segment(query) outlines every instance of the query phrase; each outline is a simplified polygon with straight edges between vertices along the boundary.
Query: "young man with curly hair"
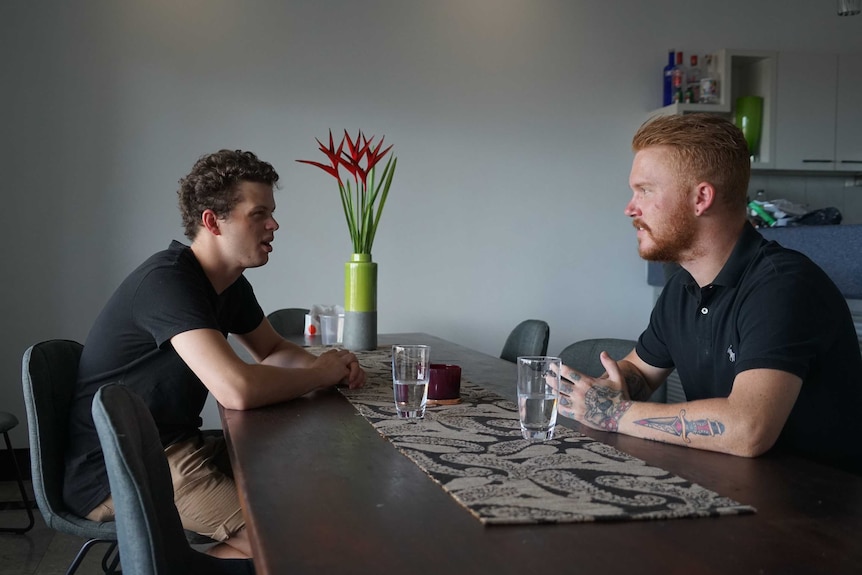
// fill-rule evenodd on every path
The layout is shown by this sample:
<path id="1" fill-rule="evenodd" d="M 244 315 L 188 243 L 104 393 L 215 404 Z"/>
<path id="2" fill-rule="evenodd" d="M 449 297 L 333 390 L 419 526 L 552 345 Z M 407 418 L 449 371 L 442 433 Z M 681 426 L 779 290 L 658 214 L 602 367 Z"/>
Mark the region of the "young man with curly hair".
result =
<path id="1" fill-rule="evenodd" d="M 209 392 L 223 407 L 242 410 L 293 399 L 311 391 L 343 382 L 353 388 L 363 385 L 366 376 L 352 353 L 333 349 L 317 357 L 280 337 L 268 322 L 243 271 L 267 263 L 278 224 L 274 218 L 275 205 L 273 190 L 279 178 L 273 167 L 250 152 L 223 150 L 200 158 L 188 175 L 181 179 L 178 194 L 184 229 L 191 246 L 173 240 L 168 249 L 154 254 L 121 283 L 92 326 L 83 349 L 70 426 L 70 445 L 67 453 L 64 499 L 74 512 L 94 520 L 112 520 L 114 513 L 104 461 L 90 412 L 94 394 L 104 383 L 119 382 L 130 387 L 146 401 L 156 421 L 171 469 L 176 502 L 184 527 L 223 542 L 209 550 L 213 555 L 225 557 L 251 556 L 251 549 L 224 445 L 224 437 L 202 436 L 200 415 Z M 250 352 L 256 363 L 243 361 L 226 340 L 230 333 Z"/>

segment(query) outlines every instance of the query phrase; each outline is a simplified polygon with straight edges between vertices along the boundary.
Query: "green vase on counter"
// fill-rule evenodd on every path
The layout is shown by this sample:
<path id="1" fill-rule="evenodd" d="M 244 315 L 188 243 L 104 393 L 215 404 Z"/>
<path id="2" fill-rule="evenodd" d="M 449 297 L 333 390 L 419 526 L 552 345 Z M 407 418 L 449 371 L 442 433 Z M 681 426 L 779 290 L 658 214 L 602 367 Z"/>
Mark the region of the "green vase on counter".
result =
<path id="1" fill-rule="evenodd" d="M 343 338 L 343 346 L 350 351 L 377 350 L 377 264 L 373 261 L 370 253 L 353 253 L 350 261 L 345 263 L 345 312 Z"/>
<path id="2" fill-rule="evenodd" d="M 757 161 L 760 155 L 759 150 L 762 131 L 763 113 L 763 109 L 764 101 L 762 97 L 756 96 L 743 96 L 736 99 L 735 123 L 742 131 L 748 145 L 752 162 Z"/>

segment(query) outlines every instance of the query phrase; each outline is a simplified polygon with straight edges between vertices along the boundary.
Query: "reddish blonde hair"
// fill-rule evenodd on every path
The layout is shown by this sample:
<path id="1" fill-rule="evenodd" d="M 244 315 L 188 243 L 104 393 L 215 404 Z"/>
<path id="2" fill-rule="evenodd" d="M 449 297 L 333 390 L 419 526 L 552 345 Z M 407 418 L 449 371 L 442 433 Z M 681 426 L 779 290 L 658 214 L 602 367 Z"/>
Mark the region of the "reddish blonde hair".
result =
<path id="1" fill-rule="evenodd" d="M 696 113 L 691 114 L 657 116 L 650 119 L 641 126 L 633 137 L 632 147 L 635 152 L 654 146 L 666 146 L 672 149 L 672 161 L 682 186 L 687 190 L 705 180 L 716 189 L 716 202 L 732 210 L 745 209 L 751 170 L 749 149 L 741 130 L 731 122 L 714 114 Z"/>

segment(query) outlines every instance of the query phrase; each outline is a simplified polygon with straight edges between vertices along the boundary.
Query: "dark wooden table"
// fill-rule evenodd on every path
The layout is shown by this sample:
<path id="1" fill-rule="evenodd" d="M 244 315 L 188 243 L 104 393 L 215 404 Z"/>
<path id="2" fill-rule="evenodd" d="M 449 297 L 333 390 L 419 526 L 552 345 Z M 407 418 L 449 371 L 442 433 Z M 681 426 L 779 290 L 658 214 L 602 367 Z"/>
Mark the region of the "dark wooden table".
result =
<path id="1" fill-rule="evenodd" d="M 721 574 L 862 573 L 862 477 L 788 455 L 773 454 L 752 460 L 673 446 L 586 429 L 582 432 L 652 464 L 758 509 L 757 514 L 716 518 L 525 526 L 484 526 L 377 432 L 337 390 L 325 390 L 284 404 L 248 411 L 220 410 L 252 540 L 258 574 L 304 575 L 396 573 L 423 574 L 531 574 L 544 573 Z M 432 346 L 432 361 L 461 364 L 464 378 L 514 399 L 515 365 L 426 334 L 380 335 L 379 344 L 426 343 Z M 564 418 L 562 422 L 577 429 L 580 425 Z"/>

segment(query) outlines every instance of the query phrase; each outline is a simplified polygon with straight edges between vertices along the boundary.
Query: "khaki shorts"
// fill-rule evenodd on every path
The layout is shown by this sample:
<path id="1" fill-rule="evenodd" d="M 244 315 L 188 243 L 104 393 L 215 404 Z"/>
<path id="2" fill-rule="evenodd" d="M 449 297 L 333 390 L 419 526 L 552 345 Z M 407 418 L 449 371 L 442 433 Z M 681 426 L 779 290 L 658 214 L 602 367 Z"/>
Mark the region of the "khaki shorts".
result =
<path id="1" fill-rule="evenodd" d="M 223 437 L 204 437 L 191 439 L 171 445 L 165 451 L 171 472 L 176 506 L 184 528 L 207 536 L 218 541 L 226 541 L 245 526 L 237 491 L 234 483 Z M 99 521 L 114 520 L 114 508 L 112 498 L 110 496 L 87 515 L 88 519 Z"/>

